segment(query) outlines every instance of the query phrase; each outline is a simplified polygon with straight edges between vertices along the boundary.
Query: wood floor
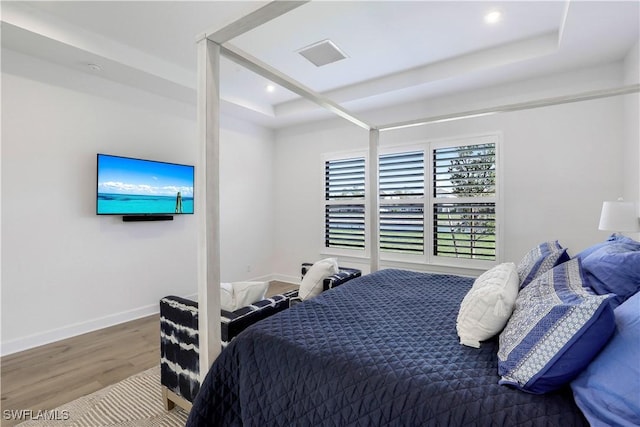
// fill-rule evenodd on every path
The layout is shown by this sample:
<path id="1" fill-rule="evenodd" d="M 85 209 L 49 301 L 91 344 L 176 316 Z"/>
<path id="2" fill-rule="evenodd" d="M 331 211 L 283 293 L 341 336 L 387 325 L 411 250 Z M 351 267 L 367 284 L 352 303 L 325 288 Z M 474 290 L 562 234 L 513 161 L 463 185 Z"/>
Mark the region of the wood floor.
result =
<path id="1" fill-rule="evenodd" d="M 7 356 L 0 359 L 1 379 L 1 427 L 8 427 L 18 424 L 20 420 L 7 420 L 4 415 L 6 410 L 42 410 L 51 409 L 98 390 L 159 364 L 159 314 L 147 317 Z M 267 295 L 272 295 L 296 288 L 298 286 L 282 282 L 271 282 Z"/>

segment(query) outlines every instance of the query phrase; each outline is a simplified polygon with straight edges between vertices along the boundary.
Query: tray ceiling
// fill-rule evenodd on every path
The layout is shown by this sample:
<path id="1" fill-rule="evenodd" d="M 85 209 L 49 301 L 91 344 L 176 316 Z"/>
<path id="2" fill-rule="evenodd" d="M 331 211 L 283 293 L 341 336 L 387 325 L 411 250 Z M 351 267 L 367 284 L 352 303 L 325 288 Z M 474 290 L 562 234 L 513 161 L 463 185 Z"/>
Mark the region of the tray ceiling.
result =
<path id="1" fill-rule="evenodd" d="M 375 108 L 497 84 L 621 60 L 639 40 L 640 11 L 638 2 L 526 1 L 493 2 L 485 1 L 358 1 L 352 2 L 312 1 L 232 40 L 232 44 L 307 86 L 354 111 L 363 112 Z M 196 70 L 196 40 L 198 35 L 218 29 L 263 6 L 266 2 L 200 1 L 130 1 L 14 2 L 2 1 L 2 46 L 87 72 L 96 73 L 87 64 L 100 64 L 100 76 L 186 102 L 195 104 Z M 317 106 L 280 87 L 267 91 L 268 81 L 230 61 L 222 60 L 221 92 L 223 112 L 244 117 L 267 126 L 278 127 L 326 114 Z M 301 49 L 326 40 L 333 42 L 347 57 L 319 68 L 299 54 Z M 483 18 L 491 11 L 500 11 L 501 19 L 491 26 Z"/>

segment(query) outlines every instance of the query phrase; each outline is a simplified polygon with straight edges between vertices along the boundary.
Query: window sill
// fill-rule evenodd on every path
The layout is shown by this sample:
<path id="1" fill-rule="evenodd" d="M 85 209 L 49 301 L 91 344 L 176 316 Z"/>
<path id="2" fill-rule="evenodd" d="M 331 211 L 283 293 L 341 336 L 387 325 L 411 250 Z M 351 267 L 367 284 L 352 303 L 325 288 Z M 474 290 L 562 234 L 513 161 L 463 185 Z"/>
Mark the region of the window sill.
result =
<path id="1" fill-rule="evenodd" d="M 395 268 L 404 269 L 428 273 L 443 274 L 450 274 L 471 277 L 477 277 L 488 269 L 487 268 L 469 267 L 448 264 L 436 263 L 416 262 L 406 261 L 390 260 L 380 259 L 380 268 Z"/>
<path id="2" fill-rule="evenodd" d="M 468 266 L 460 265 L 460 263 L 434 262 L 428 263 L 422 260 L 418 261 L 402 260 L 381 257 L 379 264 L 381 269 L 386 268 L 394 268 L 438 274 L 452 274 L 470 277 L 477 277 L 497 263 L 497 262 L 490 265 L 478 266 L 479 265 Z M 348 264 L 357 264 L 368 267 L 370 264 L 370 257 L 365 255 L 350 254 L 346 254 L 336 251 L 325 250 L 320 251 L 321 256 L 328 257 L 337 257 L 341 263 Z M 369 268 L 363 268 L 363 271 L 369 271 Z"/>

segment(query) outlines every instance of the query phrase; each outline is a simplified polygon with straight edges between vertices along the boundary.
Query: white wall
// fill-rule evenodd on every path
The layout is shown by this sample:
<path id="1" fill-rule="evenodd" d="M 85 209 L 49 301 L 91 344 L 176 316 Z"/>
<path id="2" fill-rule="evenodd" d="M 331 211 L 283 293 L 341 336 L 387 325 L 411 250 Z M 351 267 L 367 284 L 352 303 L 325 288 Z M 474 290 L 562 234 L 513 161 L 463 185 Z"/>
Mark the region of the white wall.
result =
<path id="1" fill-rule="evenodd" d="M 623 196 L 625 200 L 640 202 L 640 94 L 636 93 L 624 97 L 625 119 L 624 135 L 625 141 L 625 161 L 624 165 L 625 175 Z M 626 85 L 636 84 L 640 83 L 640 41 L 631 50 L 624 60 L 624 80 Z M 640 240 L 640 233 L 628 234 L 638 240 Z"/>
<path id="2" fill-rule="evenodd" d="M 602 201 L 623 190 L 625 175 L 623 168 L 626 147 L 623 141 L 624 99 L 617 97 L 430 125 L 381 133 L 380 146 L 493 132 L 502 132 L 504 232 L 504 261 L 518 261 L 530 247 L 543 241 L 557 239 L 574 254 L 583 248 L 605 238 L 607 233 L 596 230 Z M 297 264 L 303 260 L 315 260 L 322 256 L 324 218 L 323 213 L 323 174 L 321 153 L 368 148 L 368 133 L 339 119 L 281 130 L 276 136 L 276 215 L 277 219 L 276 266 L 283 274 L 297 275 Z M 509 85 L 509 92 L 503 88 L 489 88 L 469 94 L 455 96 L 459 110 L 464 111 L 480 99 L 487 105 L 501 105 L 509 93 L 528 94 L 530 100 L 552 95 L 554 85 L 563 90 L 568 76 L 562 75 L 556 78 L 550 77 L 542 85 L 540 80 Z M 455 105 L 448 99 L 438 99 L 368 114 L 381 120 L 387 117 L 398 120 L 444 113 L 437 106 L 451 110 Z M 595 84 L 611 87 L 621 84 L 621 64 L 575 72 L 572 87 L 585 91 Z M 431 269 L 426 266 L 413 266 L 422 269 Z"/>
<path id="3" fill-rule="evenodd" d="M 240 280 L 259 279 L 269 280 L 274 272 L 272 263 L 273 259 L 274 220 L 273 197 L 273 178 L 274 136 L 273 131 L 264 129 L 246 122 L 232 119 L 227 117 L 222 119 L 220 156 L 221 160 L 220 210 L 221 234 L 221 281 L 228 282 Z"/>
<path id="4" fill-rule="evenodd" d="M 95 216 L 96 152 L 198 165 L 197 132 L 194 106 L 176 102 L 14 52 L 2 49 L 2 354 L 8 353 L 157 312 L 159 299 L 167 294 L 192 295 L 196 293 L 197 233 L 195 216 L 177 216 L 172 222 L 123 223 L 120 217 Z M 273 215 L 266 206 L 272 193 L 272 132 L 223 117 L 221 135 L 221 151 L 225 160 L 221 170 L 222 278 L 229 280 L 267 276 L 272 273 L 271 258 Z"/>
<path id="5" fill-rule="evenodd" d="M 626 144 L 625 153 L 625 180 L 624 199 L 629 200 L 640 201 L 640 94 L 634 94 L 625 96 L 625 140 Z M 625 59 L 624 66 L 624 80 L 626 85 L 636 84 L 640 83 L 640 41 L 631 50 Z"/>

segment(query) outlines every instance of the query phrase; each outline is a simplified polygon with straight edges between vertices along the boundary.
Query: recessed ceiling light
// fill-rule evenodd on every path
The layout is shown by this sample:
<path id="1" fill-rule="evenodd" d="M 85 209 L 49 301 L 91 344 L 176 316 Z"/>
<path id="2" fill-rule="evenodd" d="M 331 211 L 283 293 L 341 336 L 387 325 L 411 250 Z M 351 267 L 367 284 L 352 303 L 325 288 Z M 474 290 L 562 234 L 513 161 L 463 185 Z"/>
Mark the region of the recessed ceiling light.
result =
<path id="1" fill-rule="evenodd" d="M 502 13 L 499 11 L 495 10 L 488 13 L 484 16 L 484 19 L 487 24 L 495 24 L 501 21 L 502 17 Z"/>
<path id="2" fill-rule="evenodd" d="M 270 84 L 266 86 L 266 91 L 270 93 L 274 92 L 276 88 L 275 87 L 275 86 Z"/>

